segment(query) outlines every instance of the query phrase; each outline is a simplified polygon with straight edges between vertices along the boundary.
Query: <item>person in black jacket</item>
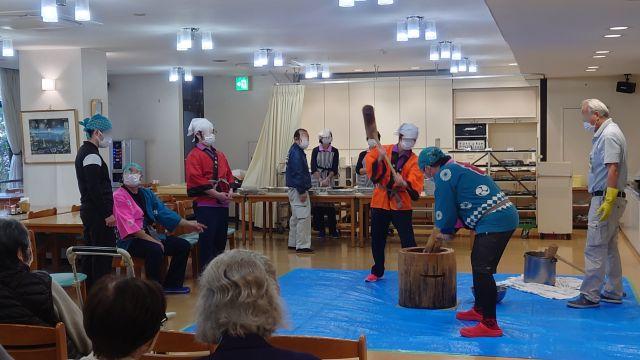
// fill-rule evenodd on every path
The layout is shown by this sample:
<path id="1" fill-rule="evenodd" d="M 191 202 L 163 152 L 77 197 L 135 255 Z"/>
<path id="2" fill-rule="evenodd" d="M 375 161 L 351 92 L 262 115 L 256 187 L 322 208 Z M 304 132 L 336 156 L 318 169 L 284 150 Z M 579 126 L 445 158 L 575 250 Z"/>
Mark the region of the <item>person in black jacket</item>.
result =
<path id="1" fill-rule="evenodd" d="M 59 322 L 64 322 L 67 333 L 68 352 L 69 358 L 76 358 L 91 352 L 91 343 L 82 329 L 82 316 L 79 308 L 60 286 L 53 281 L 50 275 L 42 271 L 31 271 L 30 266 L 33 259 L 33 252 L 31 248 L 27 229 L 18 220 L 8 219 L 0 219 L 0 323 L 53 327 Z"/>
<path id="2" fill-rule="evenodd" d="M 320 145 L 316 147 L 312 150 L 311 161 L 311 172 L 313 177 L 320 187 L 333 187 L 334 178 L 338 176 L 339 164 L 339 150 L 332 145 L 332 133 L 330 129 L 325 129 L 317 135 Z M 327 221 L 326 225 L 328 226 L 330 235 L 335 238 L 339 238 L 339 234 L 336 228 L 336 211 L 333 204 L 318 204 L 313 207 L 312 210 L 315 227 L 319 232 L 320 239 L 326 236 L 325 229 L 325 216 L 327 217 Z"/>
<path id="3" fill-rule="evenodd" d="M 306 155 L 304 151 L 309 145 L 309 137 L 308 132 L 304 129 L 297 129 L 294 134 L 294 142 L 290 148 L 288 155 L 286 171 L 286 182 L 292 215 L 290 219 L 290 228 L 288 240 L 288 249 L 303 253 L 312 253 L 311 244 L 311 206 L 308 191 L 311 187 L 311 178 L 307 161 Z"/>
<path id="4" fill-rule="evenodd" d="M 113 205 L 112 184 L 109 174 L 109 168 L 99 153 L 99 148 L 108 148 L 112 139 L 106 135 L 112 128 L 110 120 L 99 113 L 89 118 L 84 119 L 81 123 L 88 138 L 79 149 L 75 161 L 75 167 L 77 180 L 81 197 L 81 209 L 80 214 L 84 227 L 84 240 L 89 246 L 116 247 L 116 240 L 114 227 L 116 222 L 113 212 Z M 95 256 L 83 259 L 83 271 L 87 276 L 87 283 L 89 287 L 101 277 L 111 272 L 111 258 L 104 256 Z"/>
<path id="5" fill-rule="evenodd" d="M 315 356 L 309 354 L 285 350 L 271 346 L 267 340 L 284 322 L 284 309 L 277 282 L 275 268 L 270 260 L 264 255 L 246 250 L 234 249 L 217 257 L 210 263 L 202 274 L 199 281 L 199 296 L 196 311 L 196 337 L 199 341 L 210 344 L 218 343 L 214 354 L 202 360 L 317 360 Z"/>

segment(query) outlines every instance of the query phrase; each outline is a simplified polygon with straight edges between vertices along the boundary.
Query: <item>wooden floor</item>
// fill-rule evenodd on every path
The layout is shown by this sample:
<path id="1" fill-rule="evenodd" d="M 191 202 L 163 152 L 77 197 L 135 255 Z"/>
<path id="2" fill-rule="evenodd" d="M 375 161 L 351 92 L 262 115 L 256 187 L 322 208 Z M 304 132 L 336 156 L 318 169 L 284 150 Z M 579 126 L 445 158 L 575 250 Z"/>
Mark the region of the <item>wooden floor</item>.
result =
<path id="1" fill-rule="evenodd" d="M 316 253 L 312 255 L 298 255 L 294 252 L 287 250 L 286 238 L 282 235 L 276 235 L 273 240 L 263 240 L 259 232 L 256 232 L 256 244 L 247 248 L 263 253 L 272 259 L 280 275 L 297 268 L 369 269 L 372 261 L 369 244 L 364 248 L 351 248 L 346 238 L 321 240 L 312 239 Z M 533 233 L 532 238 L 527 241 L 515 236 L 509 243 L 498 269 L 499 273 L 523 273 L 523 255 L 526 251 L 542 249 L 552 243 L 559 244 L 559 254 L 582 267 L 584 264 L 583 251 L 586 233 L 581 230 L 575 233 L 572 240 L 538 240 Z M 168 329 L 179 329 L 193 322 L 197 291 L 192 280 L 188 280 L 187 285 L 192 286 L 192 295 L 173 295 L 168 297 L 168 311 L 176 311 L 176 316 L 167 323 Z M 640 257 L 630 246 L 624 235 L 620 235 L 620 251 L 622 259 L 624 275 L 636 286 L 640 283 Z M 369 352 L 369 359 L 380 360 L 450 359 L 455 358 L 486 359 L 482 357 L 456 357 L 449 355 L 416 355 L 382 352 Z M 452 244 L 456 251 L 458 272 L 470 272 L 470 241 L 468 237 L 462 236 L 455 239 Z M 387 262 L 386 266 L 388 270 L 397 270 L 397 252 L 399 248 L 399 241 L 394 237 L 387 247 Z M 578 274 L 573 268 L 559 262 L 557 266 L 557 274 Z M 426 235 L 419 235 L 417 241 L 422 242 L 426 241 Z"/>

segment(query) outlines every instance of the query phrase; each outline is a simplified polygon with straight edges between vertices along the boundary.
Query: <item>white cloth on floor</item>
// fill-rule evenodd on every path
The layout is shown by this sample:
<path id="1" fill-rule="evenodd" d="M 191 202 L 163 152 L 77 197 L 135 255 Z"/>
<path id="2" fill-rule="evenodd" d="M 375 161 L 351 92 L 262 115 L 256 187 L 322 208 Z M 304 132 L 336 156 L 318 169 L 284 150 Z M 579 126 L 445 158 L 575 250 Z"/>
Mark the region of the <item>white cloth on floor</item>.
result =
<path id="1" fill-rule="evenodd" d="M 571 277 L 557 277 L 555 286 L 533 283 L 525 283 L 523 274 L 517 277 L 512 277 L 497 283 L 497 285 L 502 285 L 513 288 L 517 290 L 534 294 L 550 299 L 565 300 L 571 299 L 578 296 L 580 293 L 580 287 L 582 283 L 582 279 Z"/>

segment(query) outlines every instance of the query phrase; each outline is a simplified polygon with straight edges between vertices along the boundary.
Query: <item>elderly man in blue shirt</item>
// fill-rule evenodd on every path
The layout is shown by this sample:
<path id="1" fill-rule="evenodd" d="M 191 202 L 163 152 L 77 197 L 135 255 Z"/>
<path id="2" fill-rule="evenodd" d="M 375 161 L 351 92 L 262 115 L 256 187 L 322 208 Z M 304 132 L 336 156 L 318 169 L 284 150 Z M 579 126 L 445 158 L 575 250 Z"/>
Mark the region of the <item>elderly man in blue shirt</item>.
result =
<path id="1" fill-rule="evenodd" d="M 624 189 L 627 181 L 627 161 L 628 157 L 626 140 L 620 128 L 610 117 L 608 107 L 599 99 L 587 99 L 582 102 L 581 108 L 585 129 L 594 133 L 590 158 L 589 186 L 588 191 L 592 196 L 588 218 L 588 228 L 585 252 L 585 275 L 578 298 L 569 302 L 568 306 L 574 308 L 593 308 L 599 306 L 600 301 L 621 305 L 623 295 L 621 262 L 617 242 L 619 223 L 626 206 Z"/>

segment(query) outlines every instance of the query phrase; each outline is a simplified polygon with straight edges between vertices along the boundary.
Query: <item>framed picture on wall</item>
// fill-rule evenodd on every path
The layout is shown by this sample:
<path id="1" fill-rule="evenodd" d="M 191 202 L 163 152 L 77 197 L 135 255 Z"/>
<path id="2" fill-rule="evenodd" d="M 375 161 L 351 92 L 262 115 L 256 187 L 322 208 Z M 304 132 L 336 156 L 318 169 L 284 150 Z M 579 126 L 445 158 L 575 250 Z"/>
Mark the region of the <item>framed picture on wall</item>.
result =
<path id="1" fill-rule="evenodd" d="M 79 144 L 79 135 L 77 115 L 77 110 L 66 110 L 25 111 L 21 113 L 21 121 L 23 133 L 23 154 L 25 163 L 67 163 L 74 162 L 77 152 Z"/>

